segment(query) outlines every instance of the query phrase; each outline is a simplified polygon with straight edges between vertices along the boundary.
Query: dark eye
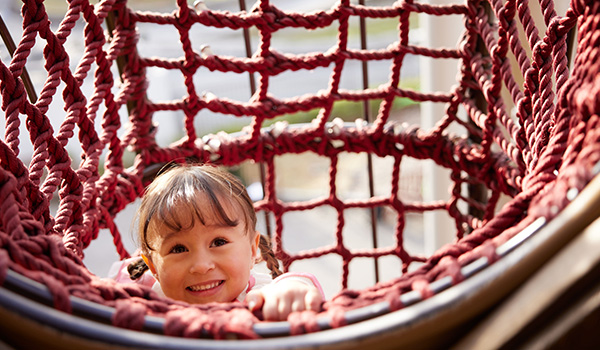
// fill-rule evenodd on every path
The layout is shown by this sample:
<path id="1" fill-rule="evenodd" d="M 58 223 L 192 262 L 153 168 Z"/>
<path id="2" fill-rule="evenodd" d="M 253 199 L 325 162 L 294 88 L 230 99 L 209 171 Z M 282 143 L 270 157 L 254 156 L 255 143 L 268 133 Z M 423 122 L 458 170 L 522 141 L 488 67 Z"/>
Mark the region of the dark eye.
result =
<path id="1" fill-rule="evenodd" d="M 184 246 L 180 244 L 178 244 L 171 248 L 170 253 L 177 254 L 182 253 L 187 251 L 187 248 Z"/>
<path id="2" fill-rule="evenodd" d="M 213 247 L 219 247 L 224 245 L 228 243 L 228 241 L 226 239 L 222 238 L 218 238 L 214 239 L 211 245 Z"/>

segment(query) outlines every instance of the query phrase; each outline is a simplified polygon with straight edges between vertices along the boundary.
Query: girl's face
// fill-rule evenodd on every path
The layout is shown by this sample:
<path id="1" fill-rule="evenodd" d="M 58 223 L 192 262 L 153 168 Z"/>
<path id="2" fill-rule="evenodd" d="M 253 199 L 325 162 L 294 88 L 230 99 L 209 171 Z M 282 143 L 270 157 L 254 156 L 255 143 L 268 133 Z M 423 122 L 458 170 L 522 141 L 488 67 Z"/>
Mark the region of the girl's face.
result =
<path id="1" fill-rule="evenodd" d="M 150 245 L 154 249 L 149 256 L 149 266 L 159 282 L 166 297 L 191 303 L 232 302 L 246 288 L 258 247 L 259 233 L 247 234 L 243 215 L 240 210 L 236 210 L 223 201 L 222 203 L 228 217 L 237 220 L 237 226 L 228 226 L 223 224 L 212 214 L 206 215 L 206 225 L 196 219 L 195 225 L 190 229 L 171 233 L 165 224 L 156 223 L 148 236 Z M 180 223 L 191 219 L 191 213 L 184 206 L 174 214 L 179 216 Z M 211 206 L 206 199 L 199 199 L 206 202 L 200 205 Z"/>

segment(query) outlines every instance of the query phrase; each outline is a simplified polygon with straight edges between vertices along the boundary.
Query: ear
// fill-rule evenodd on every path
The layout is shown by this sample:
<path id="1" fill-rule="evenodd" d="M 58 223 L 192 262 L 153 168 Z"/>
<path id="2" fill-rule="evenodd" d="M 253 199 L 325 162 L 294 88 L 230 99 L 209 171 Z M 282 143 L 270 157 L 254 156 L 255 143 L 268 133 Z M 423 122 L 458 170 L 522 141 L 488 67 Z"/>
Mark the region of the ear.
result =
<path id="1" fill-rule="evenodd" d="M 260 258 L 261 254 L 259 253 L 260 235 L 261 235 L 260 232 L 256 231 L 255 230 L 255 235 L 251 242 L 252 255 L 253 261 L 257 261 L 257 258 Z"/>
<path id="2" fill-rule="evenodd" d="M 148 266 L 153 275 L 156 275 L 156 269 L 152 261 L 151 262 L 151 258 L 143 254 L 141 254 L 142 258 L 147 266 Z"/>

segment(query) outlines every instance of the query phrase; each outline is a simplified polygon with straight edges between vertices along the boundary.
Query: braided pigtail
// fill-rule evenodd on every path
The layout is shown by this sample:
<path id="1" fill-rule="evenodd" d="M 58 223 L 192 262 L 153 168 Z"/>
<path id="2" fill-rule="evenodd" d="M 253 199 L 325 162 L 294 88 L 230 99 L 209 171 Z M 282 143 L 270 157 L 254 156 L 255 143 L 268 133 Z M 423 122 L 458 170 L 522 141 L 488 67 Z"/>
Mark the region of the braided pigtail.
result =
<path id="1" fill-rule="evenodd" d="M 130 279 L 135 280 L 141 278 L 144 273 L 149 269 L 142 258 L 138 258 L 140 259 L 133 262 L 128 265 L 127 270 L 130 276 Z"/>
<path id="2" fill-rule="evenodd" d="M 279 268 L 279 262 L 276 257 L 272 249 L 270 237 L 264 235 L 260 235 L 259 247 L 261 255 L 262 260 L 264 261 L 271 272 L 272 278 L 275 278 L 282 274 L 282 272 Z"/>

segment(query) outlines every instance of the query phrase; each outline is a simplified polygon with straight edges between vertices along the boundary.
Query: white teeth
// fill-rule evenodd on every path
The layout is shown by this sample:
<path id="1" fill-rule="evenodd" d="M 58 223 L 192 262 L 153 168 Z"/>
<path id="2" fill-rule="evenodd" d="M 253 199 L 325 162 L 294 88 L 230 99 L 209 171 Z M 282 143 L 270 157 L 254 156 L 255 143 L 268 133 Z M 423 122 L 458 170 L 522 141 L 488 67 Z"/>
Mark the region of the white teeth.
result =
<path id="1" fill-rule="evenodd" d="M 210 284 L 190 286 L 187 288 L 193 291 L 202 291 L 214 288 L 221 284 L 220 280 L 219 282 L 215 282 Z"/>

